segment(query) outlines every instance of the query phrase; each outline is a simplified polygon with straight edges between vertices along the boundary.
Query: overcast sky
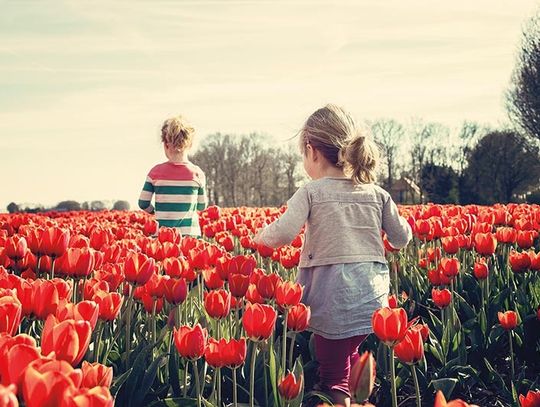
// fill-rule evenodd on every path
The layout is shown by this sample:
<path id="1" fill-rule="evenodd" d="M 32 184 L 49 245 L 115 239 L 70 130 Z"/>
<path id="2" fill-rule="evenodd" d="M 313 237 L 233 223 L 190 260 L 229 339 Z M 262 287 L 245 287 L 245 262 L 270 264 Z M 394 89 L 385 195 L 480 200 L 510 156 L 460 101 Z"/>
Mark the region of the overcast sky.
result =
<path id="1" fill-rule="evenodd" d="M 134 206 L 148 170 L 164 158 L 159 141 L 159 127 L 165 118 L 182 112 L 195 126 L 200 137 L 215 131 L 238 133 L 266 132 L 279 144 L 294 134 L 312 111 L 329 101 L 346 106 L 359 119 L 390 117 L 405 121 L 414 116 L 456 127 L 466 118 L 495 126 L 507 122 L 502 96 L 509 83 L 524 22 L 538 9 L 538 1 L 455 0 L 450 1 L 387 0 L 330 1 L 122 2 L 0 1 L 0 178 L 0 212 L 10 201 L 54 204 L 61 200 L 128 199 Z"/>

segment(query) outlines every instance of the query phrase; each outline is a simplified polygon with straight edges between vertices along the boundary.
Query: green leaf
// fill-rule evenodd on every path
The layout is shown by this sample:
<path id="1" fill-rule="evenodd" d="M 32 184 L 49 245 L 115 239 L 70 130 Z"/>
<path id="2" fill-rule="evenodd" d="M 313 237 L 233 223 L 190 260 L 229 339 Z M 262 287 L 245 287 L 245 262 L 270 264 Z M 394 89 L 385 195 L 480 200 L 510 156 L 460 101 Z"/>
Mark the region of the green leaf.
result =
<path id="1" fill-rule="evenodd" d="M 150 389 L 156 377 L 158 369 L 165 361 L 167 354 L 164 354 L 155 359 L 148 368 L 145 373 L 141 383 L 137 387 L 136 391 L 132 393 L 132 395 L 130 398 L 131 402 L 130 405 L 137 406 L 142 405 L 143 401 Z"/>
<path id="2" fill-rule="evenodd" d="M 128 377 L 132 371 L 132 368 L 131 368 L 116 378 L 110 389 L 111 394 L 114 398 L 116 396 L 119 390 L 125 382 Z"/>
<path id="3" fill-rule="evenodd" d="M 162 400 L 156 401 L 148 405 L 148 407 L 180 407 L 178 406 L 187 407 L 197 407 L 197 399 L 193 398 L 184 398 L 178 397 L 180 398 L 167 398 Z"/>
<path id="4" fill-rule="evenodd" d="M 277 385 L 277 377 L 276 377 L 278 369 L 277 366 L 279 362 L 276 361 L 276 355 L 275 351 L 272 347 L 269 351 L 269 369 L 270 379 L 275 406 L 279 406 L 279 401 Z"/>
<path id="5" fill-rule="evenodd" d="M 432 385 L 436 392 L 440 390 L 442 391 L 446 399 L 450 399 L 452 393 L 458 381 L 457 379 L 453 378 L 441 378 L 443 379 L 433 380 L 431 381 L 430 385 Z"/>

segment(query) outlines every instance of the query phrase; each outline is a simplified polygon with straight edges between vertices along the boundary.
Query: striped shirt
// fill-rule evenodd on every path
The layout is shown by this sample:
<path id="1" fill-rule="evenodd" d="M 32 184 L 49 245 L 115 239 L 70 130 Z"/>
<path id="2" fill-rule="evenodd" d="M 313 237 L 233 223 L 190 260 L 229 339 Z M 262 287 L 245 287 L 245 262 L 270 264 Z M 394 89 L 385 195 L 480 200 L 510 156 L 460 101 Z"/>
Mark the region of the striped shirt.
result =
<path id="1" fill-rule="evenodd" d="M 168 161 L 153 167 L 148 174 L 139 198 L 139 207 L 144 210 L 152 212 L 151 198 L 155 193 L 155 213 L 159 226 L 178 228 L 182 235 L 201 236 L 197 211 L 205 209 L 207 204 L 206 191 L 206 181 L 204 172 L 197 166 L 190 162 L 183 162 L 175 163 Z"/>

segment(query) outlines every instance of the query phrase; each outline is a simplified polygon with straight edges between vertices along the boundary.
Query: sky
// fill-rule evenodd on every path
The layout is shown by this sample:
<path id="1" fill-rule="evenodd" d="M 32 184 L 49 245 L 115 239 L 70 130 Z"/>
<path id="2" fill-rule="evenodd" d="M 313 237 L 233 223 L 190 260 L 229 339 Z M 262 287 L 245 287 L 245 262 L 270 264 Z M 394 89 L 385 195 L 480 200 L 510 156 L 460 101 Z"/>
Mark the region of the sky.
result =
<path id="1" fill-rule="evenodd" d="M 503 99 L 514 67 L 523 25 L 538 9 L 538 0 L 461 0 L 255 1 L 145 1 L 115 2 L 31 1 L 0 0 L 0 212 L 10 202 L 52 205 L 67 198 L 81 201 L 125 199 L 135 206 L 147 172 L 154 165 L 165 160 L 158 136 L 161 125 L 166 118 L 181 113 L 195 125 L 199 142 L 212 132 L 241 134 L 256 131 L 268 134 L 276 145 L 284 145 L 314 110 L 329 102 L 343 105 L 359 119 L 372 120 L 386 116 L 404 121 L 417 117 L 455 127 L 467 119 L 495 126 L 508 122 Z"/>

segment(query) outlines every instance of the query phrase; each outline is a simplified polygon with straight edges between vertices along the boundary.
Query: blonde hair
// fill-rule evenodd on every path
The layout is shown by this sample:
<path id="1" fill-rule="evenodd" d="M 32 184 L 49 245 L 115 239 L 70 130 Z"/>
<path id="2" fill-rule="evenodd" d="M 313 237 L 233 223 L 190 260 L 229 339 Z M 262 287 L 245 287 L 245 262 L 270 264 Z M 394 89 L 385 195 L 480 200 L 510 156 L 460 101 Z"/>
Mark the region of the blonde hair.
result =
<path id="1" fill-rule="evenodd" d="M 189 124 L 183 116 L 179 115 L 168 119 L 163 124 L 161 130 L 161 141 L 168 144 L 172 148 L 181 151 L 187 148 L 191 147 L 195 131 L 193 127 Z"/>
<path id="2" fill-rule="evenodd" d="M 329 162 L 337 167 L 344 167 L 344 172 L 357 184 L 371 183 L 375 181 L 376 169 L 379 159 L 378 148 L 368 135 L 366 130 L 360 128 L 350 114 L 342 108 L 333 104 L 329 104 L 314 112 L 307 120 L 300 132 L 300 151 L 305 154 L 307 144 L 318 150 Z"/>

